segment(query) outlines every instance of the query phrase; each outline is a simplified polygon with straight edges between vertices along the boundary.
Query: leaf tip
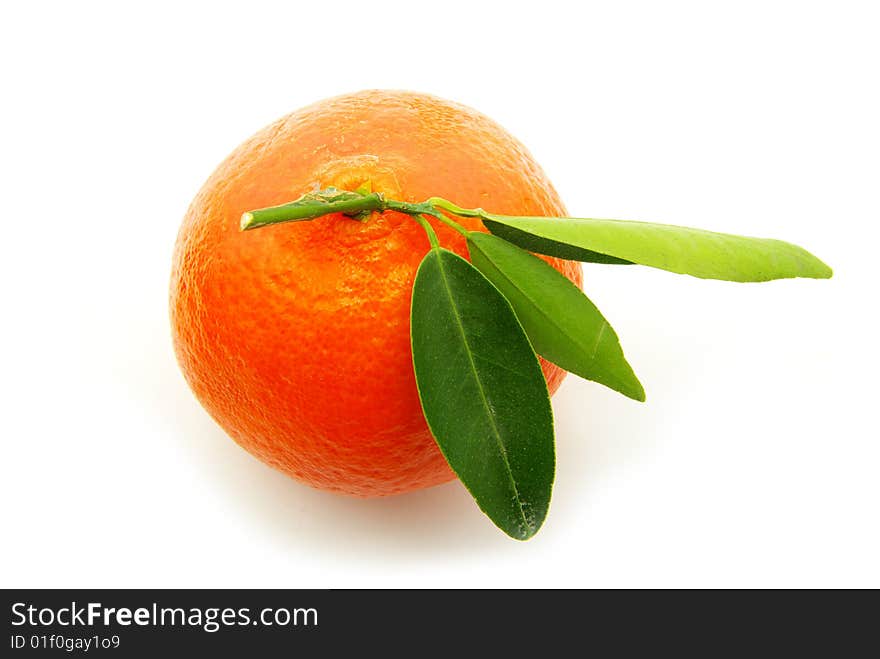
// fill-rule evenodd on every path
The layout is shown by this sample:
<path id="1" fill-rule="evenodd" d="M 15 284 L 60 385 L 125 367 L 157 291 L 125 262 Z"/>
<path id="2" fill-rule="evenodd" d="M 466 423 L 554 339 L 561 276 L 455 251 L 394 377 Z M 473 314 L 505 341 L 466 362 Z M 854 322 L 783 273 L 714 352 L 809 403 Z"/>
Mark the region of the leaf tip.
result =
<path id="1" fill-rule="evenodd" d="M 646 400 L 646 395 L 644 387 L 627 362 L 623 361 L 628 372 L 627 376 L 622 380 L 618 380 L 613 383 L 605 381 L 599 382 L 613 389 L 619 393 L 635 401 L 644 403 Z"/>
<path id="2" fill-rule="evenodd" d="M 642 403 L 646 402 L 646 394 L 644 389 L 640 383 L 638 388 L 635 392 L 634 391 L 635 395 L 631 396 L 632 399 Z"/>
<path id="3" fill-rule="evenodd" d="M 524 543 L 534 537 L 543 525 L 543 520 L 542 520 L 536 524 L 534 523 L 525 525 L 518 527 L 512 533 L 510 529 L 503 529 L 507 535 L 513 539 Z"/>
<path id="4" fill-rule="evenodd" d="M 624 387 L 616 388 L 617 391 L 627 397 L 638 402 L 644 403 L 646 400 L 646 394 L 644 388 L 638 380 L 633 375 L 633 380 Z"/>
<path id="5" fill-rule="evenodd" d="M 798 276 L 816 279 L 830 279 L 833 275 L 833 270 L 829 265 L 812 253 L 800 247 L 806 258 L 800 274 L 794 276 Z"/>
<path id="6" fill-rule="evenodd" d="M 254 220 L 254 216 L 252 212 L 246 212 L 242 214 L 240 222 L 240 230 L 245 231 L 251 228 Z"/>

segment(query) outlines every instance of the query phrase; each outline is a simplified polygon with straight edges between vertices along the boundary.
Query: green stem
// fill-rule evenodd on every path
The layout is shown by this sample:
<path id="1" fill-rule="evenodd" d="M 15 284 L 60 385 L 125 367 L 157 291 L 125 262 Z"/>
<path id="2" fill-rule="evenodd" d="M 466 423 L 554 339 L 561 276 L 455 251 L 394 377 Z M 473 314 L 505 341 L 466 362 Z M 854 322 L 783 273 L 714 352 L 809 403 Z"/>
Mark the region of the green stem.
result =
<path id="1" fill-rule="evenodd" d="M 488 215 L 482 208 L 470 209 L 464 209 L 442 198 L 437 197 L 433 197 L 424 202 L 436 208 L 440 208 L 460 217 L 466 217 L 483 218 Z"/>
<path id="2" fill-rule="evenodd" d="M 341 213 L 361 218 L 372 212 L 382 212 L 389 206 L 381 193 L 360 194 L 329 189 L 318 193 L 308 194 L 293 202 L 277 206 L 247 212 L 242 215 L 240 228 L 244 231 L 272 224 L 294 221 L 311 220 L 331 213 Z"/>
<path id="3" fill-rule="evenodd" d="M 443 213 L 438 211 L 432 207 L 432 209 L 428 214 L 436 218 L 462 234 L 463 236 L 467 237 L 470 232 L 460 224 L 456 222 Z M 430 204 L 430 200 L 426 203 Z"/>
<path id="4" fill-rule="evenodd" d="M 428 215 L 439 220 L 467 237 L 469 232 L 466 228 L 445 214 L 440 209 L 462 217 L 483 217 L 486 213 L 481 209 L 464 209 L 442 198 L 434 197 L 420 203 L 410 203 L 386 198 L 380 193 L 352 192 L 329 188 L 316 192 L 307 194 L 290 203 L 246 212 L 242 215 L 240 229 L 245 231 L 273 224 L 296 221 L 312 220 L 328 214 L 341 213 L 355 219 L 364 220 L 373 212 L 395 211 L 409 215 L 424 227 L 430 228 L 429 237 L 435 245 L 437 235 L 422 216 Z"/>
<path id="5" fill-rule="evenodd" d="M 410 215 L 416 215 L 427 212 L 430 212 L 434 209 L 425 203 L 417 204 L 388 199 L 386 202 L 386 209 Z"/>
<path id="6" fill-rule="evenodd" d="M 411 216 L 417 223 L 419 223 L 426 232 L 430 243 L 433 249 L 439 249 L 440 247 L 439 241 L 435 231 L 428 221 L 424 217 L 422 214 L 416 214 Z"/>

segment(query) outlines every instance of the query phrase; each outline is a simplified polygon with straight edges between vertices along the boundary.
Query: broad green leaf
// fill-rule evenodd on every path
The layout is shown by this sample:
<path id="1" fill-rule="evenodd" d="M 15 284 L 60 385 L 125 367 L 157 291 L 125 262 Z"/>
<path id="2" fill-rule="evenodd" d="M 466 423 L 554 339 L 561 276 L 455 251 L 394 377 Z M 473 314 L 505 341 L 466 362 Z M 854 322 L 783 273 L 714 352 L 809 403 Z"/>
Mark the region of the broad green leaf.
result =
<path id="1" fill-rule="evenodd" d="M 499 528 L 515 539 L 525 540 L 535 534 L 547 515 L 555 469 L 555 457 L 552 414 L 546 383 L 537 358 L 510 304 L 484 276 L 464 259 L 447 250 L 435 247 L 426 255 L 419 268 L 412 291 L 411 334 L 414 368 L 421 404 L 430 429 L 444 457 L 483 510 Z"/>
<path id="2" fill-rule="evenodd" d="M 592 302 L 574 284 L 544 261 L 493 235 L 474 232 L 468 236 L 468 245 L 472 262 L 498 289 L 509 301 L 536 351 L 550 361 L 579 376 L 605 385 L 635 400 L 645 401 L 645 391 L 624 356 L 616 333 Z"/>
<path id="3" fill-rule="evenodd" d="M 481 217 L 490 231 L 511 242 L 532 251 L 563 258 L 572 258 L 571 247 L 635 263 L 702 278 L 746 282 L 756 282 L 795 277 L 830 278 L 833 271 L 820 260 L 802 248 L 779 240 L 745 237 L 677 226 L 630 221 L 591 219 L 528 217 L 512 217 L 483 213 Z M 559 250 L 560 243 L 568 247 Z"/>

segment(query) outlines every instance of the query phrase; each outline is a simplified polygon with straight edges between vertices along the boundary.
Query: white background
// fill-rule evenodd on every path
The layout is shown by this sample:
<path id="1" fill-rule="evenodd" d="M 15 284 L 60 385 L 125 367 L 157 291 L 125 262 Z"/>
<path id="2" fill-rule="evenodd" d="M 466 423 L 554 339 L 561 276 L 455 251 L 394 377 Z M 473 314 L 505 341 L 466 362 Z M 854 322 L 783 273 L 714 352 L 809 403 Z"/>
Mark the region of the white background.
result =
<path id="1" fill-rule="evenodd" d="M 15 3 L 0 9 L 2 245 L 0 355 L 2 422 L 0 586 L 298 587 L 443 586 L 880 586 L 877 269 L 880 184 L 879 22 L 872 2 L 604 3 L 336 2 L 244 3 L 236 11 L 215 3 Z M 525 142 L 547 171 L 573 214 L 659 221 L 786 239 L 811 249 L 836 269 L 831 281 L 793 280 L 752 286 L 704 281 L 641 268 L 585 267 L 586 289 L 615 326 L 649 396 L 644 406 L 571 376 L 556 397 L 558 473 L 551 514 L 539 536 L 524 544 L 509 540 L 483 517 L 458 483 L 392 499 L 362 501 L 314 491 L 270 470 L 235 446 L 198 406 L 177 369 L 168 335 L 167 290 L 173 242 L 186 206 L 210 172 L 237 143 L 281 115 L 323 97 L 370 87 L 415 89 L 467 103 L 494 118 Z"/>

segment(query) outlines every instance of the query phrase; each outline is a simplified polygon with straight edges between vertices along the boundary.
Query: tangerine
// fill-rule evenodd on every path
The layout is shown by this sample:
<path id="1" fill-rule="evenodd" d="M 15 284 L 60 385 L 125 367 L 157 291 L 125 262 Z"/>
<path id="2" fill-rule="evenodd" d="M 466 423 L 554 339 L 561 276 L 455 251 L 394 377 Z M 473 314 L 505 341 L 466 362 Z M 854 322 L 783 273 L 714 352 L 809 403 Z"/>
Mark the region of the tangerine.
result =
<path id="1" fill-rule="evenodd" d="M 422 413 L 414 378 L 409 333 L 411 289 L 417 268 L 430 246 L 424 232 L 410 217 L 396 212 L 374 213 L 365 223 L 337 214 L 242 234 L 238 224 L 244 211 L 285 203 L 309 191 L 331 187 L 354 190 L 365 184 L 393 199 L 415 203 L 437 195 L 461 205 L 509 215 L 565 216 L 566 210 L 548 179 L 524 146 L 492 120 L 470 108 L 425 94 L 373 90 L 327 99 L 285 116 L 241 144 L 212 174 L 189 207 L 176 242 L 170 290 L 170 314 L 175 351 L 184 376 L 201 404 L 235 441 L 264 462 L 317 488 L 359 496 L 391 495 L 439 484 L 455 478 L 431 436 Z M 432 222 L 442 245 L 467 258 L 465 239 L 442 223 Z M 547 261 L 580 287 L 582 270 L 577 263 L 546 257 Z M 541 359 L 550 392 L 556 391 L 566 372 Z M 470 230 L 485 230 L 477 219 L 457 219 Z"/>

